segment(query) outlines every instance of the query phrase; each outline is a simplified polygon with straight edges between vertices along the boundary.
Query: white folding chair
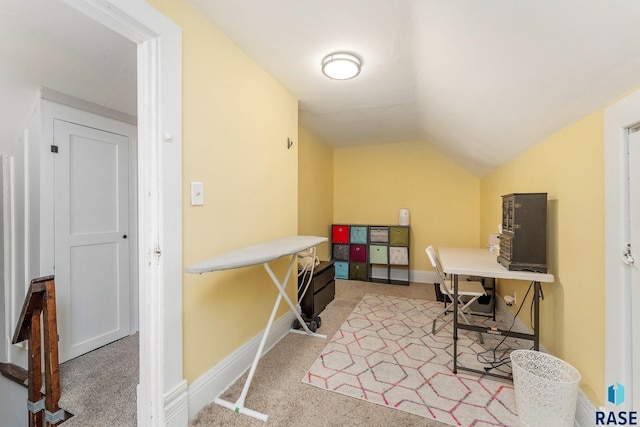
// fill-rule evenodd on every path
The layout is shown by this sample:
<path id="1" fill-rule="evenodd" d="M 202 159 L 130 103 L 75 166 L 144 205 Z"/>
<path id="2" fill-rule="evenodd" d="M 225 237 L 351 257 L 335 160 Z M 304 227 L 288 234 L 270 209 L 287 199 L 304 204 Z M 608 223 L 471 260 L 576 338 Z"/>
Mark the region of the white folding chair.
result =
<path id="1" fill-rule="evenodd" d="M 458 313 L 464 320 L 468 324 L 475 324 L 472 318 L 467 316 L 471 316 L 470 307 L 479 297 L 487 295 L 481 282 L 464 280 L 458 282 Z M 452 280 L 446 277 L 439 260 L 433 247 L 429 246 L 426 250 L 427 255 L 437 275 L 440 282 L 440 291 L 449 301 L 453 306 L 454 300 L 454 293 Z M 432 333 L 435 334 L 454 319 L 452 318 L 441 324 L 436 330 L 436 323 L 438 319 L 446 314 L 449 310 L 445 303 L 445 309 L 433 319 Z M 477 332 L 480 342 L 483 343 L 482 333 Z"/>

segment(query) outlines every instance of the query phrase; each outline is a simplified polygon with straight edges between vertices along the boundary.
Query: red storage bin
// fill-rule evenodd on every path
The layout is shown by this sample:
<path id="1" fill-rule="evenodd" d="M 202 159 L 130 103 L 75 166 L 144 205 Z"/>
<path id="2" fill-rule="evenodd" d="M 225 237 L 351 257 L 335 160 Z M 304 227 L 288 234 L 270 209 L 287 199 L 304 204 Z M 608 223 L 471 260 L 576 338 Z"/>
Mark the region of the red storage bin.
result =
<path id="1" fill-rule="evenodd" d="M 349 238 L 350 234 L 348 225 L 332 225 L 332 242 L 337 243 L 349 243 Z"/>
<path id="2" fill-rule="evenodd" d="M 350 262 L 359 262 L 366 263 L 367 259 L 367 245 L 362 245 L 357 244 L 355 245 L 350 245 Z"/>

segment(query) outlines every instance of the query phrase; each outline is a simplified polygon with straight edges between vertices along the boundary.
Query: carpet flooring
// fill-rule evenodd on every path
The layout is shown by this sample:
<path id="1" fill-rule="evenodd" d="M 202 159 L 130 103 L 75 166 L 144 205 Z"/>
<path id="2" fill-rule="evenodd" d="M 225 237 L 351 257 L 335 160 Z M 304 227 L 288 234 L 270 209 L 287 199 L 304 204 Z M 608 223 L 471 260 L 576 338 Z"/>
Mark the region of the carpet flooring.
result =
<path id="1" fill-rule="evenodd" d="M 122 427 L 135 426 L 137 417 L 136 391 L 139 375 L 138 363 L 139 359 L 138 346 L 138 334 L 122 339 L 64 363 L 60 365 L 61 395 L 59 406 L 74 415 L 60 425 L 66 427 L 95 427 L 99 426 Z"/>
<path id="2" fill-rule="evenodd" d="M 410 413 L 367 402 L 304 384 L 302 379 L 329 341 L 296 334 L 288 334 L 260 360 L 245 406 L 270 415 L 267 424 L 244 415 L 240 415 L 212 403 L 203 408 L 190 423 L 190 427 L 291 426 L 327 427 L 332 426 L 362 426 L 373 427 L 402 426 L 441 427 L 447 424 Z M 61 365 L 62 398 L 60 405 L 71 413 L 75 416 L 61 424 L 67 427 L 90 426 L 136 426 L 136 387 L 138 380 L 138 336 L 132 336 Z M 322 314 L 322 327 L 317 331 L 333 337 L 365 295 L 369 293 L 414 299 L 435 299 L 433 284 L 412 283 L 408 286 L 397 286 L 363 282 L 336 280 L 336 296 Z M 220 396 L 227 400 L 236 401 L 246 380 L 246 374 Z"/>
<path id="3" fill-rule="evenodd" d="M 303 378 L 303 382 L 325 390 L 440 421 L 455 426 L 513 426 L 519 423 L 516 413 L 514 392 L 512 383 L 461 371 L 456 375 L 452 373 L 452 325 L 450 324 L 436 335 L 431 334 L 432 321 L 443 308 L 439 303 L 422 299 L 412 299 L 373 294 L 368 294 L 359 303 Z M 484 345 L 479 343 L 477 335 L 468 331 L 459 331 L 458 354 L 469 355 L 492 349 L 499 343 L 486 337 Z M 468 358 L 465 366 L 481 369 L 485 366 L 480 360 Z M 476 323 L 490 322 L 486 319 L 476 319 Z"/>
<path id="4" fill-rule="evenodd" d="M 288 334 L 261 359 L 245 403 L 246 407 L 270 415 L 267 423 L 234 412 L 212 403 L 204 407 L 190 423 L 190 427 L 209 427 L 276 426 L 280 427 L 299 426 L 319 427 L 340 426 L 356 426 L 379 427 L 398 426 L 443 427 L 449 424 L 413 414 L 310 386 L 301 381 L 329 341 L 297 334 Z M 363 282 L 336 280 L 336 297 L 321 314 L 322 325 L 318 332 L 333 337 L 351 314 L 363 297 L 369 293 L 405 298 L 435 300 L 434 288 L 432 284 L 411 283 L 409 287 Z M 234 401 L 239 397 L 246 378 L 246 373 L 220 396 L 225 400 Z M 437 335 L 443 334 L 443 340 L 446 335 L 444 330 Z"/>

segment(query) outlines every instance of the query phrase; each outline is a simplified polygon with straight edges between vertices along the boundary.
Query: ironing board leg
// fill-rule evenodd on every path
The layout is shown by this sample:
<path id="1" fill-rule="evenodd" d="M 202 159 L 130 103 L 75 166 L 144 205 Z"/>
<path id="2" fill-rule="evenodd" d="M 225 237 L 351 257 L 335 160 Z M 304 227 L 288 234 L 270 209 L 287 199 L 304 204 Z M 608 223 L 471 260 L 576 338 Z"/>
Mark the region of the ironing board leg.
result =
<path id="1" fill-rule="evenodd" d="M 265 263 L 264 266 L 271 278 L 275 285 L 277 286 L 280 293 L 296 316 L 300 324 L 309 336 L 310 335 L 325 339 L 328 337 L 322 334 L 318 334 L 313 332 L 307 327 L 306 323 L 298 312 L 295 306 L 292 302 L 288 296 L 285 291 L 285 287 L 288 281 L 289 276 L 293 265 L 291 265 L 283 284 L 280 284 L 277 278 L 271 269 L 268 264 Z M 299 330 L 291 329 L 291 332 L 304 333 L 306 333 Z"/>
<path id="2" fill-rule="evenodd" d="M 256 354 L 253 361 L 246 381 L 240 396 L 236 402 L 234 403 L 218 398 L 214 399 L 214 403 L 242 414 L 248 415 L 252 417 L 266 422 L 269 416 L 244 407 L 244 403 L 259 361 L 261 357 L 271 328 L 278 310 L 281 301 L 283 296 L 308 334 L 319 337 L 326 338 L 326 335 L 317 334 L 313 333 L 309 330 L 289 298 L 286 294 L 285 287 L 288 281 L 294 266 L 296 257 L 295 253 L 291 258 L 286 275 L 282 284 L 279 281 L 267 263 L 262 264 L 279 291 L 266 327 L 262 337 Z"/>

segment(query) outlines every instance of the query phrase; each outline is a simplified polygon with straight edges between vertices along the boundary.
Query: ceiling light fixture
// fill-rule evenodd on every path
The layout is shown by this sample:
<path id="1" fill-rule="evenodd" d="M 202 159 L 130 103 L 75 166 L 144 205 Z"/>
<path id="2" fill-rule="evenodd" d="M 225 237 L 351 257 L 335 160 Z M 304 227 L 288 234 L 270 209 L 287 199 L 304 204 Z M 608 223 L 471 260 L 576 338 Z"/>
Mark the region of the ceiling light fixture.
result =
<path id="1" fill-rule="evenodd" d="M 325 57 L 322 62 L 322 73 L 331 79 L 342 80 L 347 80 L 355 77 L 361 72 L 361 63 L 360 58 L 350 53 L 336 52 Z"/>

